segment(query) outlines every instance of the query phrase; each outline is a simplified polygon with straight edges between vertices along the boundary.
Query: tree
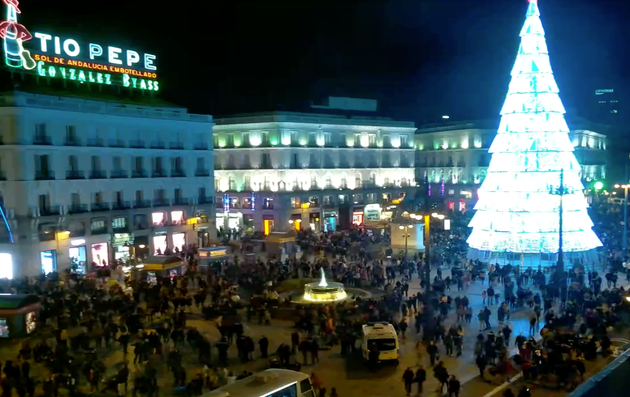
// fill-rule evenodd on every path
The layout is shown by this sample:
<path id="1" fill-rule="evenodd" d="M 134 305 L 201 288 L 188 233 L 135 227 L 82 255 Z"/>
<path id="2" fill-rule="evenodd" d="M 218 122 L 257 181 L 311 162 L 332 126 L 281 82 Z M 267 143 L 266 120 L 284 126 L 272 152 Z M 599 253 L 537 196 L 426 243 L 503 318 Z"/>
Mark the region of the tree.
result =
<path id="1" fill-rule="evenodd" d="M 502 116 L 498 132 L 489 150 L 492 156 L 486 177 L 479 190 L 479 200 L 475 207 L 477 211 L 469 225 L 473 230 L 468 240 L 469 247 L 482 251 L 525 253 L 557 253 L 559 246 L 559 221 L 561 209 L 561 196 L 549 194 L 560 186 L 562 170 L 564 174 L 562 201 L 563 227 L 563 251 L 568 252 L 588 251 L 602 245 L 592 229 L 593 224 L 587 212 L 587 206 L 580 177 L 580 167 L 573 152 L 574 148 L 569 138 L 569 129 L 564 116 L 565 111 L 559 96 L 559 91 L 551 67 L 537 0 L 530 0 L 524 25 L 520 33 L 521 41 L 506 99 L 501 112 Z"/>

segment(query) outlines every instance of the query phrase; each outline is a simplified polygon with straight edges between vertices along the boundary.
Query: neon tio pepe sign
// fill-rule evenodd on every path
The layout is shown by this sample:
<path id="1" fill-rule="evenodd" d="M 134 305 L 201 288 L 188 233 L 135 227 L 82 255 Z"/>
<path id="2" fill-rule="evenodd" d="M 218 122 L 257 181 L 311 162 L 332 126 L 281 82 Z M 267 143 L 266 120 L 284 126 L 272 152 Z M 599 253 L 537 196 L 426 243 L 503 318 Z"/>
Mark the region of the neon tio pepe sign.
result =
<path id="1" fill-rule="evenodd" d="M 93 43 L 82 44 L 71 38 L 63 38 L 46 33 L 37 32 L 33 35 L 22 25 L 18 23 L 18 16 L 21 12 L 18 0 L 1 0 L 6 6 L 6 20 L 0 23 L 0 36 L 3 40 L 3 48 L 5 56 L 5 62 L 9 67 L 31 71 L 43 77 L 76 81 L 81 84 L 86 83 L 121 86 L 140 90 L 159 91 L 160 85 L 157 79 L 156 55 Z M 29 46 L 24 45 L 29 42 Z"/>

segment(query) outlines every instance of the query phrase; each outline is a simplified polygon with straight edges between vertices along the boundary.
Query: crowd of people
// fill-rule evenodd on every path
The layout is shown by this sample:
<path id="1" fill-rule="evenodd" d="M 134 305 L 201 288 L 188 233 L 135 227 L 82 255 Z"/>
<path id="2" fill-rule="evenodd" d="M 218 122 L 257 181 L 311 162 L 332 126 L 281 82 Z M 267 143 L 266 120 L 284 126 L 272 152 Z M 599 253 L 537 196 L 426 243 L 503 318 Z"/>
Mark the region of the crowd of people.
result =
<path id="1" fill-rule="evenodd" d="M 584 360 L 613 353 L 610 332 L 620 327 L 625 291 L 617 286 L 617 271 L 623 267 L 617 255 L 611 254 L 604 288 L 599 272 L 575 264 L 564 277 L 571 282 L 565 292 L 553 272 L 466 260 L 465 219 L 455 220 L 452 231 L 432 233 L 432 243 L 439 247 L 429 265 L 417 254 L 406 256 L 389 249 L 389 235 L 355 230 L 349 232 L 299 233 L 297 240 L 304 255 L 283 260 L 270 257 L 245 262 L 237 255 L 230 261 L 217 262 L 205 270 L 197 268 L 194 249 L 178 252 L 189 264 L 186 274 L 149 279 L 129 277 L 123 285 L 103 279 L 60 274 L 0 282 L 0 292 L 37 294 L 41 299 L 38 336 L 23 342 L 16 358 L 3 358 L 1 387 L 5 397 L 16 391 L 20 397 L 42 391 L 45 396 L 57 396 L 63 387 L 71 397 L 90 392 L 111 390 L 119 395 L 126 394 L 156 396 L 161 386 L 193 397 L 251 375 L 246 371 L 233 371 L 235 364 L 265 359 L 270 366 L 300 370 L 319 361 L 320 350 L 339 347 L 342 356 L 358 355 L 363 323 L 381 321 L 390 322 L 403 340 L 416 339 L 417 369 L 407 368 L 402 377 L 407 394 L 422 392 L 429 365 L 442 391 L 457 396 L 462 386 L 456 376 L 449 373 L 440 356 L 463 355 L 466 332 L 473 332 L 472 321 L 478 321 L 480 331 L 472 348 L 481 379 L 500 382 L 515 371 L 522 371 L 527 381 L 575 387 L 584 377 Z M 330 278 L 352 287 L 371 289 L 380 293 L 328 305 L 294 305 L 289 294 L 281 290 L 286 281 L 317 278 L 322 268 Z M 278 310 L 292 307 L 296 322 L 290 339 L 271 350 L 269 338 L 249 336 L 243 323 L 267 325 Z M 518 310 L 529 312 L 530 334 L 511 335 L 510 316 Z M 217 324 L 218 339 L 188 325 L 189 318 L 198 315 Z M 483 284 L 482 308 L 474 308 L 466 294 L 472 282 Z M 113 365 L 105 365 L 112 350 L 122 350 L 121 360 Z M 246 239 L 239 230 L 222 232 L 227 240 Z M 424 275 L 430 266 L 435 272 L 427 293 Z M 327 395 L 321 381 L 312 373 L 312 380 L 321 396 Z M 378 369 L 378 355 L 369 354 L 368 368 Z M 165 368 L 173 376 L 170 382 L 160 378 Z M 193 356 L 195 369 L 190 370 L 185 358 Z M 410 286 L 420 284 L 422 292 L 412 293 Z"/>

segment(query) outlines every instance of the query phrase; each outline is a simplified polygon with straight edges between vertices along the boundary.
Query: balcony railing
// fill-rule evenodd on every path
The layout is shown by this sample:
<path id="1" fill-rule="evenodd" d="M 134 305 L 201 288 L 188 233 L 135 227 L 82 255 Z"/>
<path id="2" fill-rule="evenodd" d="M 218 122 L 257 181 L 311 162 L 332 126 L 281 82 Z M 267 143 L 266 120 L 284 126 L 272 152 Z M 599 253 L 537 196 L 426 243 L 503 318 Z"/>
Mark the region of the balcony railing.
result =
<path id="1" fill-rule="evenodd" d="M 208 177 L 210 174 L 209 170 L 197 169 L 195 172 L 195 176 L 200 177 Z"/>
<path id="2" fill-rule="evenodd" d="M 41 207 L 39 208 L 39 212 L 40 216 L 56 216 L 60 214 L 60 207 L 58 206 L 50 206 L 48 207 Z"/>
<path id="3" fill-rule="evenodd" d="M 84 213 L 88 212 L 88 205 L 86 204 L 73 204 L 68 207 L 68 213 L 71 214 L 77 214 Z"/>
<path id="4" fill-rule="evenodd" d="M 74 138 L 75 139 L 69 139 L 67 137 L 64 143 L 65 146 L 82 146 L 80 141 L 78 139 Z"/>
<path id="5" fill-rule="evenodd" d="M 151 141 L 150 148 L 155 149 L 165 149 L 166 146 L 164 142 L 152 142 Z"/>
<path id="6" fill-rule="evenodd" d="M 100 138 L 89 138 L 87 141 L 87 146 L 98 147 L 103 147 L 104 145 L 104 140 Z"/>
<path id="7" fill-rule="evenodd" d="M 110 178 L 117 178 L 115 179 L 122 178 L 128 178 L 128 174 L 127 171 L 123 170 L 113 170 L 112 172 L 111 170 Z"/>
<path id="8" fill-rule="evenodd" d="M 184 170 L 175 170 L 171 172 L 171 177 L 186 177 L 186 174 Z"/>
<path id="9" fill-rule="evenodd" d="M 91 229 L 91 233 L 92 235 L 96 235 L 107 234 L 108 232 L 107 228 L 105 227 L 101 228 L 99 228 Z"/>
<path id="10" fill-rule="evenodd" d="M 112 230 L 115 233 L 125 233 L 129 231 L 129 227 L 128 225 L 124 225 L 124 226 L 117 227 L 113 227 Z"/>
<path id="11" fill-rule="evenodd" d="M 108 211 L 110 210 L 110 204 L 108 203 L 92 203 L 91 207 L 91 211 L 93 212 Z"/>
<path id="12" fill-rule="evenodd" d="M 132 140 L 131 142 L 130 140 L 129 147 L 132 148 L 145 148 L 145 142 L 140 140 Z"/>
<path id="13" fill-rule="evenodd" d="M 208 150 L 209 147 L 207 143 L 195 143 L 194 148 L 196 150 Z"/>
<path id="14" fill-rule="evenodd" d="M 151 204 L 150 200 L 135 200 L 133 204 L 135 208 L 148 208 L 152 205 Z"/>
<path id="15" fill-rule="evenodd" d="M 119 139 L 113 139 L 109 141 L 109 147 L 116 147 L 120 148 L 125 147 L 125 144 L 123 140 Z"/>
<path id="16" fill-rule="evenodd" d="M 132 178 L 146 178 L 147 176 L 147 172 L 144 170 L 135 170 L 133 171 L 132 172 Z"/>
<path id="17" fill-rule="evenodd" d="M 184 149 L 184 147 L 183 143 L 179 142 L 170 142 L 169 144 L 169 148 L 172 149 L 180 149 L 178 150 Z"/>
<path id="18" fill-rule="evenodd" d="M 52 138 L 49 136 L 34 136 L 33 139 L 33 145 L 52 145 Z"/>
<path id="19" fill-rule="evenodd" d="M 198 196 L 198 204 L 212 204 L 213 202 L 213 197 L 209 196 L 205 197 L 204 196 L 200 196 L 199 198 Z"/>
<path id="20" fill-rule="evenodd" d="M 120 201 L 112 203 L 112 209 L 115 210 L 122 210 L 129 209 L 131 206 L 129 201 Z"/>
<path id="21" fill-rule="evenodd" d="M 85 172 L 83 171 L 75 170 L 71 170 L 66 172 L 66 179 L 71 180 L 85 179 Z"/>
<path id="22" fill-rule="evenodd" d="M 38 171 L 36 172 L 35 173 L 35 180 L 53 180 L 55 179 L 55 175 L 53 171 Z"/>
<path id="23" fill-rule="evenodd" d="M 171 206 L 171 202 L 169 199 L 163 198 L 161 199 L 154 199 L 153 202 L 153 207 Z"/>
<path id="24" fill-rule="evenodd" d="M 107 174 L 106 171 L 102 170 L 92 170 L 90 173 L 90 179 L 105 179 L 107 178 Z"/>
<path id="25" fill-rule="evenodd" d="M 188 198 L 175 198 L 173 201 L 173 205 L 189 205 L 191 204 L 191 200 Z"/>
<path id="26" fill-rule="evenodd" d="M 167 177 L 167 175 L 166 171 L 162 169 L 163 170 L 153 170 L 152 175 L 153 178 L 160 178 Z"/>

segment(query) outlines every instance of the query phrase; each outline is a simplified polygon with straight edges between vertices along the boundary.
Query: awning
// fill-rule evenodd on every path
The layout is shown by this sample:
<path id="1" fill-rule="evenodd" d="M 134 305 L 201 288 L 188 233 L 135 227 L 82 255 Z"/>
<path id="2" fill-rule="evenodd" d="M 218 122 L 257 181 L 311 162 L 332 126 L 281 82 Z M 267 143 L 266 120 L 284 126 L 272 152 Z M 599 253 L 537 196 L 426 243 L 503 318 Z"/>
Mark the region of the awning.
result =
<path id="1" fill-rule="evenodd" d="M 176 256 L 152 256 L 144 259 L 142 263 L 143 267 L 141 270 L 148 271 L 159 271 L 173 269 L 179 267 L 183 265 L 182 259 Z"/>
<path id="2" fill-rule="evenodd" d="M 292 232 L 273 232 L 267 236 L 265 241 L 268 243 L 281 243 L 294 242 L 296 241 L 296 237 L 294 233 Z"/>
<path id="3" fill-rule="evenodd" d="M 220 258 L 228 255 L 228 247 L 224 246 L 215 247 L 203 248 L 198 249 L 198 255 L 200 259 L 209 259 Z"/>

